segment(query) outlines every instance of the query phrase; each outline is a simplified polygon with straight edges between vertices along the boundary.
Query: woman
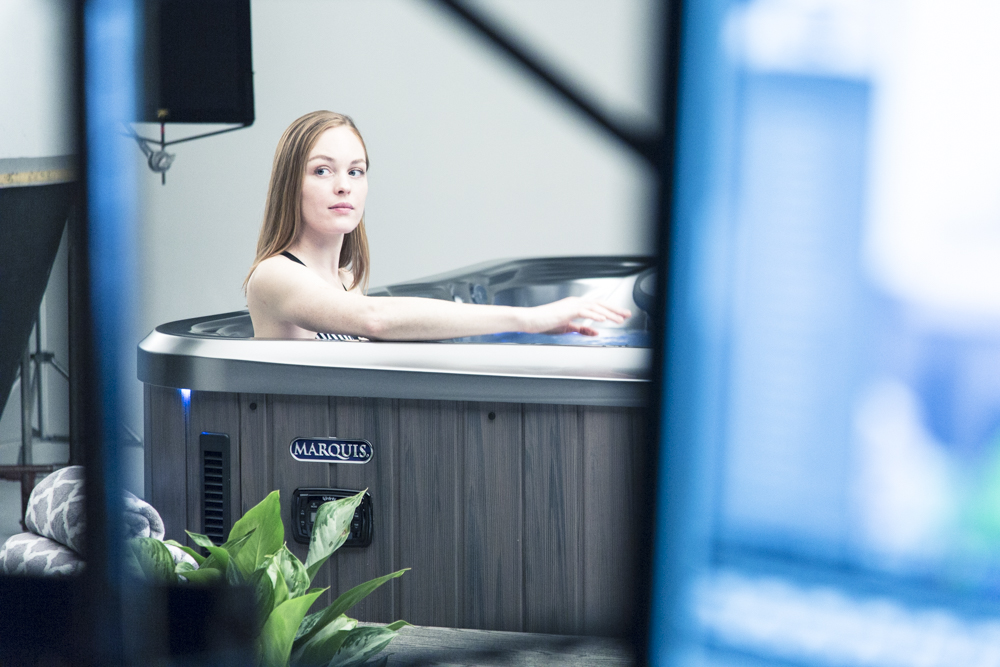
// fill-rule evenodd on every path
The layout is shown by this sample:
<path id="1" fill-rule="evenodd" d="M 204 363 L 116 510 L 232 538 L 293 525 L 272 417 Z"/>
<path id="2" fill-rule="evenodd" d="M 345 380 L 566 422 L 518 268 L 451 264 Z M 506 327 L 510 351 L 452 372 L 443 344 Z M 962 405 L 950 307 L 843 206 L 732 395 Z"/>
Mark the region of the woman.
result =
<path id="1" fill-rule="evenodd" d="M 406 297 L 366 297 L 369 261 L 364 215 L 367 186 L 368 155 L 362 137 L 349 117 L 327 111 L 315 111 L 294 121 L 279 141 L 274 160 L 264 216 L 254 263 L 244 284 L 256 338 L 365 338 L 387 340 L 431 340 L 511 331 L 559 333 L 572 332 L 597 336 L 597 331 L 575 320 L 623 322 L 631 313 L 611 305 L 572 297 L 534 308 L 463 304 L 433 299 Z"/>

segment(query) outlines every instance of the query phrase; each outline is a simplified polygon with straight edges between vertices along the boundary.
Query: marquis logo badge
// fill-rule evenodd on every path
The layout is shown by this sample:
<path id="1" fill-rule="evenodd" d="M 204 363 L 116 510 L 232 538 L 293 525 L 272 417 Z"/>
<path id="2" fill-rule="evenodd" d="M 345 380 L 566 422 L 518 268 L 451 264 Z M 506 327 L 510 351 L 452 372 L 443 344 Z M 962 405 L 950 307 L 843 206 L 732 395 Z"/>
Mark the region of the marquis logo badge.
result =
<path id="1" fill-rule="evenodd" d="M 305 462 L 365 464 L 369 462 L 373 455 L 373 448 L 371 443 L 366 440 L 358 439 L 346 439 L 328 437 L 298 438 L 290 443 L 290 453 L 295 460 Z"/>

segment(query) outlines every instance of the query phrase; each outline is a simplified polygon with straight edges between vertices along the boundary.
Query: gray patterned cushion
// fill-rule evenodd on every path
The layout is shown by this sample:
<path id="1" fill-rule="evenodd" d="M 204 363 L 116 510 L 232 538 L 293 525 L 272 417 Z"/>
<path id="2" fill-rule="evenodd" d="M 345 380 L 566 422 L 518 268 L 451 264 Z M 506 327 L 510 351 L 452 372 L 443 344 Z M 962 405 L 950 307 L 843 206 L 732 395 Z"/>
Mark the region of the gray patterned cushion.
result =
<path id="1" fill-rule="evenodd" d="M 85 529 L 84 470 L 82 466 L 71 466 L 57 471 L 44 478 L 31 493 L 25 519 L 26 526 L 30 532 L 48 538 L 68 547 L 78 553 L 83 554 L 83 537 Z M 123 500 L 124 538 L 145 537 L 164 538 L 164 529 L 162 519 L 153 507 L 125 490 Z"/>
<path id="2" fill-rule="evenodd" d="M 29 532 L 13 536 L 0 548 L 0 572 L 7 574 L 46 575 L 71 575 L 83 570 L 83 539 L 85 527 L 84 470 L 80 465 L 61 469 L 47 476 L 34 488 L 29 499 L 25 520 Z M 126 491 L 123 498 L 124 537 L 128 539 L 139 537 L 151 537 L 162 540 L 164 533 L 163 520 L 152 506 Z M 197 567 L 195 560 L 180 549 L 167 545 L 176 564 L 182 561 L 188 562 Z"/>
<path id="3" fill-rule="evenodd" d="M 79 573 L 84 567 L 84 560 L 72 550 L 52 540 L 30 533 L 23 533 L 10 537 L 0 549 L 0 572 L 10 575 L 49 576 L 67 576 Z"/>
<path id="4" fill-rule="evenodd" d="M 79 554 L 83 554 L 83 538 L 85 527 L 84 480 L 84 470 L 82 466 L 74 466 L 61 469 L 45 477 L 33 490 L 30 496 L 25 517 L 25 526 L 30 532 L 54 541 L 71 549 Z"/>
<path id="5" fill-rule="evenodd" d="M 162 540 L 165 533 L 163 521 L 157 511 L 148 503 L 127 491 L 123 491 L 123 517 L 125 524 L 123 536 L 127 539 L 138 537 L 150 537 Z"/>
<path id="6" fill-rule="evenodd" d="M 44 576 L 66 576 L 78 574 L 86 564 L 83 558 L 70 549 L 50 539 L 29 533 L 23 533 L 10 537 L 0 548 L 0 573 L 11 575 Z M 198 569 L 198 564 L 193 558 L 181 549 L 167 544 L 175 565 L 181 562 L 188 562 L 194 569 Z"/>

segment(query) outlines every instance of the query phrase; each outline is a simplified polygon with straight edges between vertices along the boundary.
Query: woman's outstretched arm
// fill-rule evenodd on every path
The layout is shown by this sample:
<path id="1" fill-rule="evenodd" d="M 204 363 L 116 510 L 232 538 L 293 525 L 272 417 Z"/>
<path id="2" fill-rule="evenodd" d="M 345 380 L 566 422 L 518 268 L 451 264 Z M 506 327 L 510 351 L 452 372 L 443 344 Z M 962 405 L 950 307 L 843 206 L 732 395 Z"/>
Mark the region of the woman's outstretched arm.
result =
<path id="1" fill-rule="evenodd" d="M 286 322 L 308 331 L 349 334 L 384 340 L 431 340 L 511 331 L 560 333 L 572 331 L 595 336 L 596 331 L 575 321 L 579 319 L 621 322 L 631 314 L 627 311 L 604 303 L 572 297 L 546 305 L 530 308 L 455 303 L 441 300 L 409 297 L 367 297 L 337 289 L 310 270 L 279 257 L 264 261 L 257 267 L 248 285 L 248 303 L 257 328 L 266 338 L 267 322 Z"/>

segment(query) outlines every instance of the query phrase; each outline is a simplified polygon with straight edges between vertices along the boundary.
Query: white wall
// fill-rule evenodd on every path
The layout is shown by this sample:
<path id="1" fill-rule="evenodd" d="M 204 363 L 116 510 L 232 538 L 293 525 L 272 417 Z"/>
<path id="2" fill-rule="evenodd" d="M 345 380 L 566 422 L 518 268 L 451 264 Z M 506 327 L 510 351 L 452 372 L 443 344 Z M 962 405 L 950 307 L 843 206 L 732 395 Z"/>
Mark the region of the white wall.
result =
<path id="1" fill-rule="evenodd" d="M 74 152 L 72 101 L 70 97 L 72 78 L 70 66 L 71 4 L 68 0 L 0 0 L 0 158 L 34 158 L 67 155 Z"/>

